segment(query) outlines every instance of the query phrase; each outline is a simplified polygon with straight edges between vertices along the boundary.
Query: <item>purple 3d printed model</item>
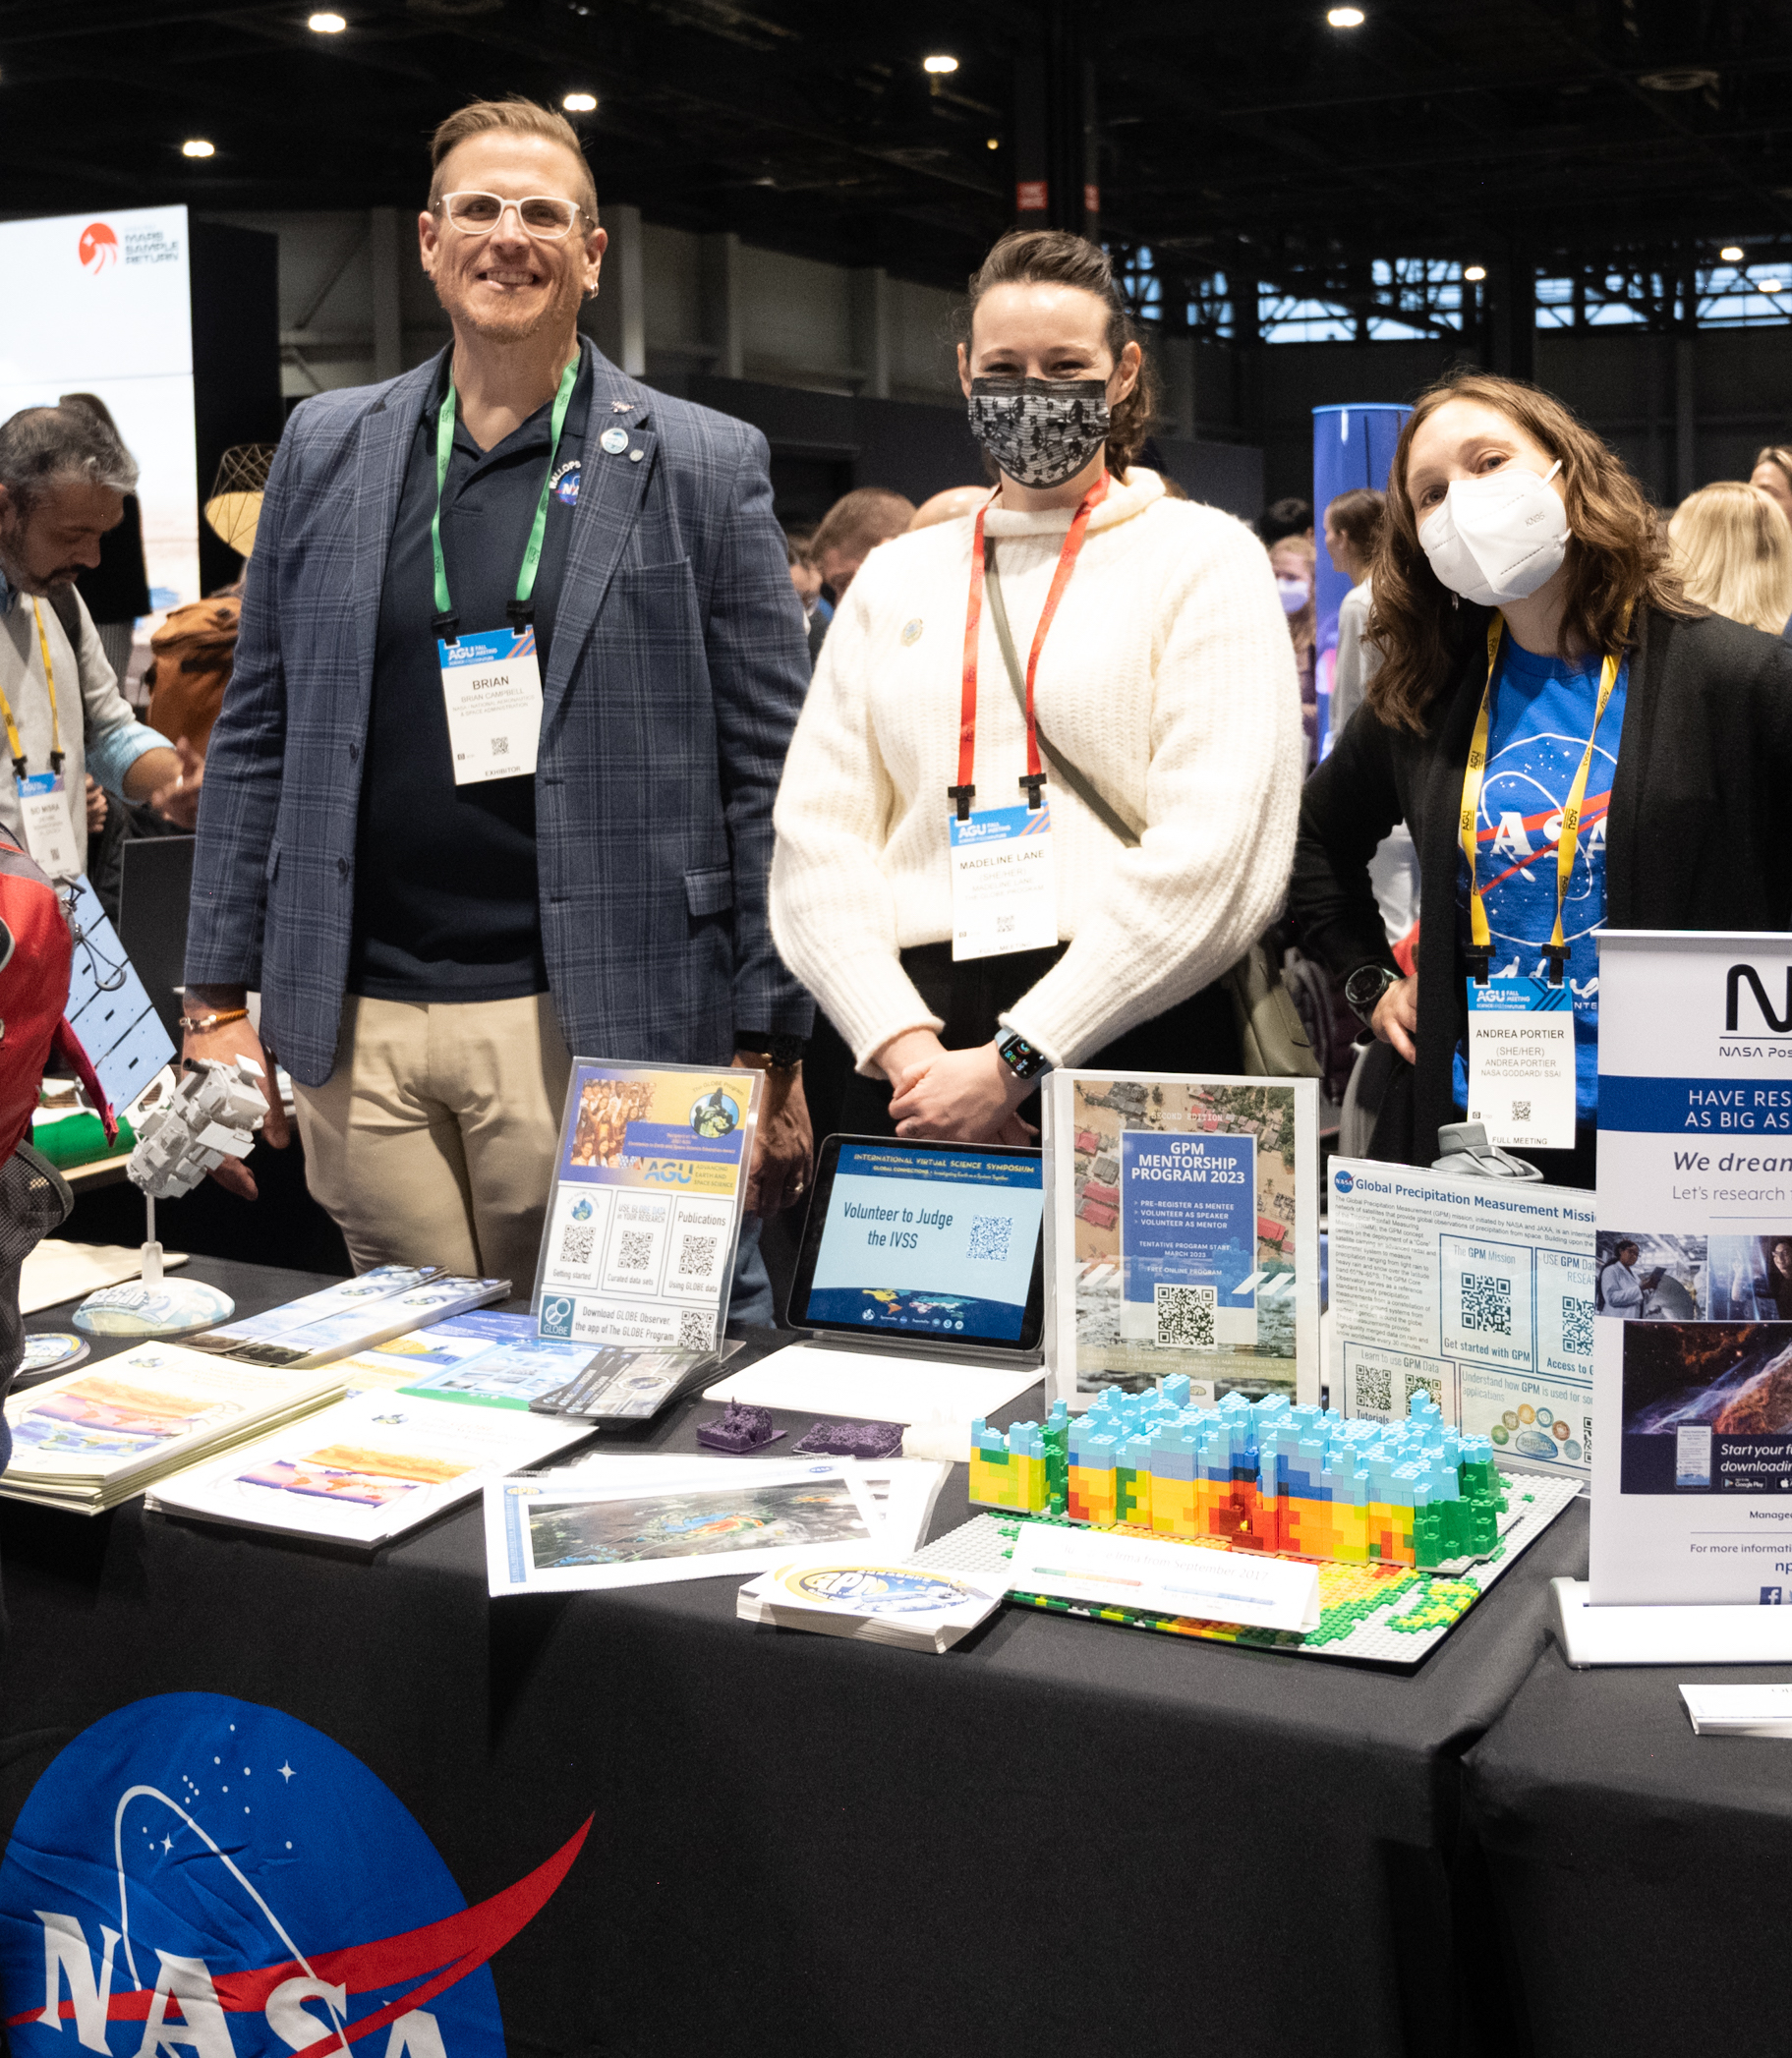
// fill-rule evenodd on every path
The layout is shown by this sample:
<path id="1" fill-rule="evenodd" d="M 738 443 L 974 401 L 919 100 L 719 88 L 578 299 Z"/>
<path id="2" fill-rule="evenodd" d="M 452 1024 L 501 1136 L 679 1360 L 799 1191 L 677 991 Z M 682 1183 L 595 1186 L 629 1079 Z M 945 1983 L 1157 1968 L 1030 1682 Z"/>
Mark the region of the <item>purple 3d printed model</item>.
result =
<path id="1" fill-rule="evenodd" d="M 729 1401 L 723 1415 L 700 1426 L 696 1438 L 706 1448 L 728 1455 L 746 1455 L 781 1438 L 785 1432 L 773 1429 L 770 1410 Z"/>
<path id="2" fill-rule="evenodd" d="M 792 1446 L 792 1453 L 840 1458 L 883 1459 L 900 1455 L 904 1431 L 900 1423 L 849 1421 L 817 1421 L 802 1439 Z"/>

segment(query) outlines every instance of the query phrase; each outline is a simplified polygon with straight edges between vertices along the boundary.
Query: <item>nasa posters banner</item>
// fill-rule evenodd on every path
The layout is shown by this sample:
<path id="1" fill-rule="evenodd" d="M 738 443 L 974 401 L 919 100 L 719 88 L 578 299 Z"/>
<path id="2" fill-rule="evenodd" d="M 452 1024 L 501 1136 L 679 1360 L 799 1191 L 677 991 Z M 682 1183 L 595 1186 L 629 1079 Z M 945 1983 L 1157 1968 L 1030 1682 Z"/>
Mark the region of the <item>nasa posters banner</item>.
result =
<path id="1" fill-rule="evenodd" d="M 139 496 L 151 603 L 157 611 L 201 598 L 188 210 L 178 205 L 0 222 L 0 273 L 9 288 L 0 298 L 0 422 L 26 407 L 54 404 L 64 392 L 89 391 L 105 402 L 140 469 Z"/>
<path id="2" fill-rule="evenodd" d="M 580 1058 L 574 1064 L 563 1116 L 555 1182 L 549 1201 L 533 1300 L 540 1336 L 565 1342 L 701 1350 L 713 1349 L 724 1322 L 758 1115 L 762 1074 L 750 1067 L 630 1066 Z"/>
<path id="3" fill-rule="evenodd" d="M 1172 1373 L 1188 1377 L 1193 1401 L 1212 1405 L 1234 1391 L 1251 1400 L 1278 1393 L 1301 1404 L 1317 1401 L 1319 1388 L 1317 1085 L 1311 1081 L 1056 1070 L 1042 1091 L 1046 1184 L 1046 1357 L 1054 1397 L 1080 1410 L 1108 1385 L 1140 1392 Z"/>
<path id="4" fill-rule="evenodd" d="M 1594 1331 L 1594 1203 L 1581 1190 L 1335 1159 L 1329 1170 L 1330 1399 L 1348 1416 L 1404 1421 L 1415 1394 L 1423 1391 L 1462 1433 L 1490 1438 L 1501 1466 L 1588 1477 Z"/>
<path id="5" fill-rule="evenodd" d="M 1599 1120 L 1590 1600 L 1595 1604 L 1784 1604 L 1792 1592 L 1792 939 L 1784 935 L 1609 932 L 1600 934 Z"/>

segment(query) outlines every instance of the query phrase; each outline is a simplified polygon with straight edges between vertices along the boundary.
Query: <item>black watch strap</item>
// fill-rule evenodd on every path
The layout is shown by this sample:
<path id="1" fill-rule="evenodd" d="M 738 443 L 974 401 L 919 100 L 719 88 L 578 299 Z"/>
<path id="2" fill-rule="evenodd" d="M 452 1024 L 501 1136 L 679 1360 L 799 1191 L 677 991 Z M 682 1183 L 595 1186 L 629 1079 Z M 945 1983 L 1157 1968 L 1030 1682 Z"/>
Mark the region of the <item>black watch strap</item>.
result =
<path id="1" fill-rule="evenodd" d="M 1392 985 L 1397 983 L 1400 975 L 1383 964 L 1370 962 L 1356 969 L 1345 980 L 1343 990 L 1346 1002 L 1361 1022 L 1368 1024 L 1381 999 Z"/>
<path id="2" fill-rule="evenodd" d="M 806 1052 L 807 1039 L 793 1034 L 775 1032 L 743 1032 L 735 1036 L 735 1050 L 766 1057 L 773 1068 L 783 1070 L 793 1069 L 802 1059 Z"/>

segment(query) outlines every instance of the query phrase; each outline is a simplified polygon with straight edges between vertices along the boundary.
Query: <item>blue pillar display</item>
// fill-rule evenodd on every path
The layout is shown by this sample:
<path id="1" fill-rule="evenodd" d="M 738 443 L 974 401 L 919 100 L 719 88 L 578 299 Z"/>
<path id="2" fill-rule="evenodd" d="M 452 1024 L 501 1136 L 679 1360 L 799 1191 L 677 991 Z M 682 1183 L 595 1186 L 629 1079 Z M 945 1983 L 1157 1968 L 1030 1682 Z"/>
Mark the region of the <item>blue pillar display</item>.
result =
<path id="1" fill-rule="evenodd" d="M 1341 601 L 1349 590 L 1349 580 L 1333 568 L 1323 539 L 1325 508 L 1332 499 L 1351 488 L 1371 487 L 1384 490 L 1401 428 L 1412 409 L 1403 405 L 1345 404 L 1314 408 L 1313 487 L 1316 556 L 1316 681 L 1321 757 L 1331 746 L 1329 715 Z"/>

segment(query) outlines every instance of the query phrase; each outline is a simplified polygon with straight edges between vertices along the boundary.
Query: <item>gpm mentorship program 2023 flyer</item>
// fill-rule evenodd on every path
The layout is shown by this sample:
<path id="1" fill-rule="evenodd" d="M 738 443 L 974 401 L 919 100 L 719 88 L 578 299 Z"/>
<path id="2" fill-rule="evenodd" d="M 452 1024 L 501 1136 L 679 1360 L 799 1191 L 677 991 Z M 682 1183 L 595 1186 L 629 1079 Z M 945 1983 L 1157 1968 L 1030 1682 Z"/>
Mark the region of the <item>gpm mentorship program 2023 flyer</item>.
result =
<path id="1" fill-rule="evenodd" d="M 1792 1603 L 1792 947 L 1786 936 L 1612 932 L 1601 934 L 1595 1444 L 1590 1578 L 1593 1604 Z"/>

